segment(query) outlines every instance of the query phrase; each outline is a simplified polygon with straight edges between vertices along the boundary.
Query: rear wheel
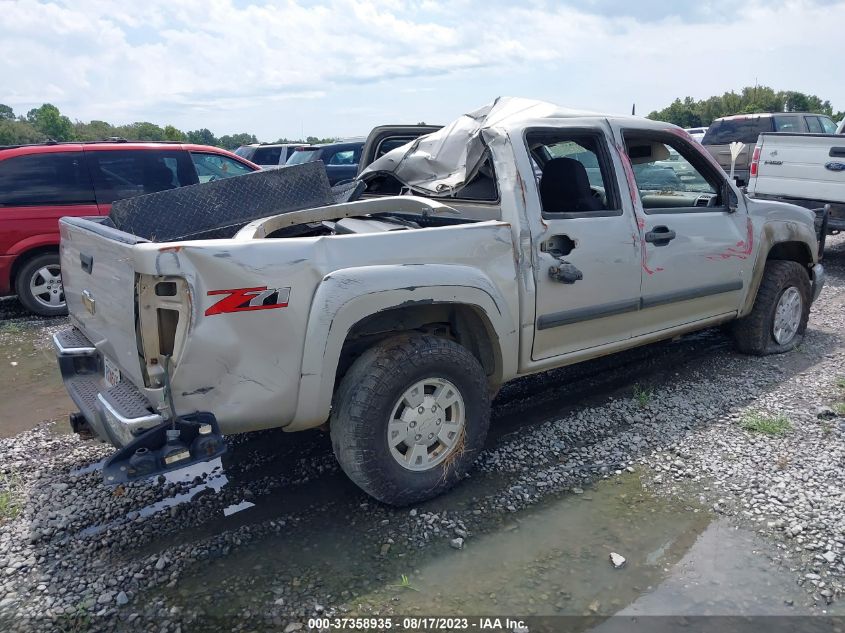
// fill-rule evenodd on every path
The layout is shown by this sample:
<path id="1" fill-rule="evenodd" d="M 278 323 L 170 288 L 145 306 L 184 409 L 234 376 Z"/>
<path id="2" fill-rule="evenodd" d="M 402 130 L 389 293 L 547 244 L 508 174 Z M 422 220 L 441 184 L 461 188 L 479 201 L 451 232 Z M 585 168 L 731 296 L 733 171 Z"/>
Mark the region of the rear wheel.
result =
<path id="1" fill-rule="evenodd" d="M 389 339 L 369 349 L 357 359 L 342 380 L 335 397 L 331 420 L 331 434 L 334 450 L 341 467 L 354 483 L 379 501 L 393 505 L 406 505 L 434 497 L 449 489 L 463 478 L 482 449 L 489 423 L 490 397 L 486 375 L 476 358 L 467 350 L 453 341 L 429 335 L 413 334 Z"/>
<path id="2" fill-rule="evenodd" d="M 58 316 L 67 314 L 67 308 L 61 280 L 61 273 L 60 262 L 58 253 L 45 253 L 34 257 L 24 264 L 18 272 L 15 285 L 18 296 L 22 304 L 30 311 L 43 316 Z"/>
<path id="3" fill-rule="evenodd" d="M 811 298 L 811 287 L 808 273 L 798 262 L 774 260 L 767 263 L 754 305 L 750 314 L 735 322 L 733 329 L 734 338 L 738 349 L 742 352 L 757 355 L 763 355 L 786 352 L 794 348 L 802 341 L 808 320 Z"/>

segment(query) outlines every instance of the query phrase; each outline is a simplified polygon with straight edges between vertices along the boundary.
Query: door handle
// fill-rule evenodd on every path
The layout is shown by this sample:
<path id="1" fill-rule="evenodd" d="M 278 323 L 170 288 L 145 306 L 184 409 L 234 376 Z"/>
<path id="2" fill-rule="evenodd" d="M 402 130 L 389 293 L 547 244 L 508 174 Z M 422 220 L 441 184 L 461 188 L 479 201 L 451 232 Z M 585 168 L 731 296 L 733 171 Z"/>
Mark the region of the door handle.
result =
<path id="1" fill-rule="evenodd" d="M 653 230 L 646 233 L 644 241 L 654 243 L 655 246 L 666 246 L 671 240 L 675 239 L 676 235 L 675 231 L 671 230 L 665 226 L 656 226 Z"/>

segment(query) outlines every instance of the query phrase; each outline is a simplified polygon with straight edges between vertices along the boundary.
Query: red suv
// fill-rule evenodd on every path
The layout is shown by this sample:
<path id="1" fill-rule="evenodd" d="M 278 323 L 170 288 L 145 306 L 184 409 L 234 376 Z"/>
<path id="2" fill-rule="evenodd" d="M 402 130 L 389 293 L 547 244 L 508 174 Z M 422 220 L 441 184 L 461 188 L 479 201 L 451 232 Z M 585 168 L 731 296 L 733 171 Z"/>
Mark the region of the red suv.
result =
<path id="1" fill-rule="evenodd" d="M 213 147 L 192 144 L 127 142 L 121 141 L 82 143 L 58 143 L 5 147 L 0 146 L 0 296 L 16 293 L 25 307 L 38 314 L 47 316 L 67 314 L 61 282 L 58 248 L 59 240 L 58 219 L 63 216 L 85 216 L 108 215 L 113 201 L 120 199 L 257 171 L 258 166 L 230 152 Z"/>

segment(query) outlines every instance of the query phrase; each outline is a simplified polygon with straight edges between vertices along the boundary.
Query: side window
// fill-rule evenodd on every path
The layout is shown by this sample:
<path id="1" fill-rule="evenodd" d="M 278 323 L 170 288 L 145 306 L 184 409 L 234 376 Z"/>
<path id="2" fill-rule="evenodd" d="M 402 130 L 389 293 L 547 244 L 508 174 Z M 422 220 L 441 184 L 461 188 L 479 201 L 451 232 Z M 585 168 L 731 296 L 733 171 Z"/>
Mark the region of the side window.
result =
<path id="1" fill-rule="evenodd" d="M 251 161 L 259 165 L 278 165 L 279 163 L 283 147 L 257 147 Z"/>
<path id="2" fill-rule="evenodd" d="M 86 152 L 87 160 L 94 182 L 98 203 L 110 203 L 120 199 L 162 191 L 196 183 L 196 179 L 185 152 L 181 150 L 102 150 Z"/>
<path id="3" fill-rule="evenodd" d="M 212 181 L 250 173 L 253 171 L 249 167 L 229 157 L 217 154 L 209 153 L 191 152 L 191 157 L 195 166 L 200 183 L 204 183 Z"/>
<path id="4" fill-rule="evenodd" d="M 773 116 L 774 122 L 774 132 L 789 132 L 796 133 L 801 131 L 798 116 L 782 115 Z"/>
<path id="5" fill-rule="evenodd" d="M 416 139 L 414 137 L 387 137 L 381 141 L 378 146 L 375 153 L 374 159 L 377 159 L 389 152 L 410 142 Z"/>
<path id="6" fill-rule="evenodd" d="M 533 162 L 544 216 L 579 215 L 621 213 L 613 172 L 602 135 L 590 133 L 564 133 L 558 131 L 528 133 L 526 139 Z"/>
<path id="7" fill-rule="evenodd" d="M 820 116 L 819 119 L 821 123 L 823 129 L 823 133 L 828 134 L 835 134 L 837 129 L 837 125 L 829 118 L 825 116 Z"/>
<path id="8" fill-rule="evenodd" d="M 64 205 L 94 203 L 94 193 L 90 177 L 84 161 L 82 152 L 56 152 L 17 156 L 0 162 L 0 206 Z"/>
<path id="9" fill-rule="evenodd" d="M 358 163 L 358 158 L 354 149 L 344 150 L 336 151 L 329 159 L 326 163 L 328 165 L 354 165 Z"/>
<path id="10" fill-rule="evenodd" d="M 655 137 L 630 133 L 625 135 L 626 151 L 631 162 L 640 198 L 645 211 L 664 209 L 682 209 L 695 210 L 700 207 L 711 208 L 721 205 L 720 187 L 722 182 L 707 166 L 706 160 L 695 149 L 679 139 L 666 140 L 663 136 Z"/>
<path id="11" fill-rule="evenodd" d="M 815 116 L 806 116 L 805 119 L 809 133 L 823 133 L 823 129 L 821 124 L 819 118 Z"/>

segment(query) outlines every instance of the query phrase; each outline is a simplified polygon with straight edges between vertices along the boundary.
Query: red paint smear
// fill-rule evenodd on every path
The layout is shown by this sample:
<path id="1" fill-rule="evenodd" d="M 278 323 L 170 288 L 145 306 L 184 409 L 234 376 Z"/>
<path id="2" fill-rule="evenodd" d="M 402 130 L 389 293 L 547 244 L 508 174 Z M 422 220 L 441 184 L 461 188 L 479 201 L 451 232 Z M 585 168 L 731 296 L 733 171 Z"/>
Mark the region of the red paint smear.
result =
<path id="1" fill-rule="evenodd" d="M 728 247 L 725 251 L 711 255 L 707 255 L 705 259 L 712 260 L 724 260 L 736 257 L 739 259 L 745 259 L 752 253 L 754 236 L 753 231 L 753 224 L 750 217 L 746 219 L 747 227 L 747 238 L 736 243 L 736 247 Z"/>
<path id="2" fill-rule="evenodd" d="M 639 238 L 641 254 L 641 264 L 642 268 L 648 275 L 652 275 L 657 272 L 661 272 L 665 269 L 661 267 L 649 268 L 647 261 L 647 246 L 642 234 L 645 228 L 646 224 L 644 216 L 641 212 L 641 204 L 637 193 L 638 189 L 630 160 L 620 144 L 615 145 L 624 169 L 632 201 L 637 224 L 640 233 Z"/>

